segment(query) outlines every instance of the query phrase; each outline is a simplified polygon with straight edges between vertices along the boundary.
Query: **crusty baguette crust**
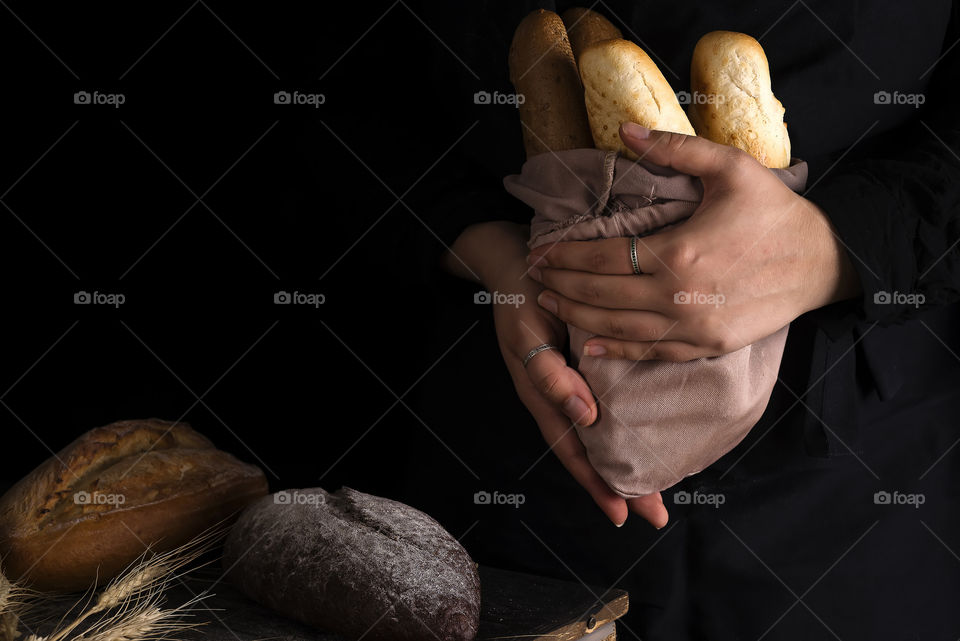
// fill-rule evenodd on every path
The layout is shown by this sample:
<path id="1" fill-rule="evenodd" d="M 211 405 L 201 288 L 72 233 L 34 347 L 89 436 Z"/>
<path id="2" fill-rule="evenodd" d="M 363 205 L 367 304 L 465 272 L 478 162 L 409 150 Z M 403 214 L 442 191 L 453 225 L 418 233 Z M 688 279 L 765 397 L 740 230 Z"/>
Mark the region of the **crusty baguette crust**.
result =
<path id="1" fill-rule="evenodd" d="M 718 143 L 734 146 L 745 151 L 769 168 L 784 168 L 789 166 L 791 158 L 789 137 L 783 120 L 784 108 L 772 92 L 768 62 L 761 46 L 755 39 L 745 34 L 726 31 L 716 31 L 704 35 L 695 46 L 691 67 L 691 87 L 693 99 L 689 107 L 690 119 L 699 135 Z"/>
<path id="2" fill-rule="evenodd" d="M 39 590 L 85 590 L 96 580 L 101 584 L 113 577 L 144 551 L 144 544 L 154 544 L 153 550 L 167 550 L 183 543 L 210 526 L 224 520 L 267 491 L 267 482 L 261 470 L 215 448 L 211 442 L 184 423 L 175 424 L 155 419 L 119 422 L 88 431 L 28 474 L 0 498 L 0 549 L 5 573 Z M 123 503 L 78 503 L 74 497 L 80 491 L 105 495 L 123 495 Z"/>
<path id="3" fill-rule="evenodd" d="M 581 53 L 589 46 L 597 42 L 610 39 L 622 39 L 622 32 L 601 14 L 583 7 L 571 7 L 560 15 L 567 30 L 568 36 L 575 59 L 579 61 Z"/>
<path id="4" fill-rule="evenodd" d="M 525 97 L 519 107 L 524 146 L 528 158 L 541 153 L 593 146 L 584 106 L 583 93 L 574 58 L 563 22 L 557 14 L 542 9 L 533 12 L 523 19 L 516 29 L 509 53 L 510 78 L 518 94 Z"/>
<path id="5" fill-rule="evenodd" d="M 636 154 L 625 146 L 619 136 L 619 126 L 626 121 L 634 122 L 649 128 L 691 135 L 695 133 L 674 92 L 656 65 L 640 47 L 630 41 L 617 39 L 598 42 L 588 47 L 580 56 L 580 72 L 584 87 L 586 105 L 594 143 L 598 149 L 619 151 L 628 158 L 637 159 Z"/>

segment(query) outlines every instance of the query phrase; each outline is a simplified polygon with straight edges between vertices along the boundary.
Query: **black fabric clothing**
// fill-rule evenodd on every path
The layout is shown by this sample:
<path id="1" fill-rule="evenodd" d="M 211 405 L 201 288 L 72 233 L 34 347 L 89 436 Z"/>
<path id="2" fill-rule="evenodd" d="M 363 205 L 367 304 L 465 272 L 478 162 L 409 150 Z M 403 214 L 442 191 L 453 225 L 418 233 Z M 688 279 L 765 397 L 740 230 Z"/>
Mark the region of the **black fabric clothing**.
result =
<path id="1" fill-rule="evenodd" d="M 528 223 L 531 214 L 504 193 L 500 181 L 523 163 L 519 118 L 511 106 L 472 103 L 475 91 L 511 93 L 505 58 L 514 27 L 536 6 L 562 12 L 568 3 L 476 1 L 440 11 L 415 3 L 438 37 L 431 83 L 447 95 L 434 124 L 453 141 L 472 125 L 473 129 L 418 191 L 419 208 L 432 208 L 431 233 L 415 228 L 402 247 L 420 256 L 423 280 L 440 292 L 438 318 L 446 328 L 479 321 L 458 352 L 439 363 L 418 392 L 417 405 L 427 423 L 450 421 L 438 397 L 467 407 L 445 439 L 453 450 L 470 452 L 470 476 L 427 435 L 419 446 L 434 465 L 412 469 L 406 487 L 412 496 L 430 492 L 423 507 L 472 529 L 464 542 L 480 561 L 630 589 L 631 607 L 621 638 L 668 639 L 954 639 L 960 636 L 960 561 L 960 519 L 956 518 L 960 474 L 960 327 L 960 136 L 950 91 L 960 75 L 958 7 L 947 1 L 911 3 L 825 1 L 756 3 L 632 2 L 612 0 L 595 5 L 653 57 L 675 90 L 688 88 L 690 55 L 699 36 L 721 28 L 758 36 L 768 55 L 775 94 L 785 106 L 794 155 L 810 163 L 809 198 L 825 210 L 852 256 L 862 284 L 863 296 L 806 314 L 792 324 L 778 384 L 765 415 L 744 442 L 710 468 L 664 493 L 672 524 L 658 533 L 635 517 L 616 531 L 550 454 L 514 392 L 498 352 L 488 306 L 470 305 L 474 287 L 441 274 L 436 260 L 468 224 L 494 219 Z M 495 488 L 527 494 L 523 508 L 462 507 L 468 492 Z M 724 495 L 722 507 L 677 503 L 676 492 Z M 924 95 L 923 106 L 884 104 L 877 92 Z M 877 492 L 923 495 L 924 505 L 885 504 Z M 922 295 L 926 303 L 916 306 L 895 295 Z M 440 352 L 448 332 L 433 337 Z"/>

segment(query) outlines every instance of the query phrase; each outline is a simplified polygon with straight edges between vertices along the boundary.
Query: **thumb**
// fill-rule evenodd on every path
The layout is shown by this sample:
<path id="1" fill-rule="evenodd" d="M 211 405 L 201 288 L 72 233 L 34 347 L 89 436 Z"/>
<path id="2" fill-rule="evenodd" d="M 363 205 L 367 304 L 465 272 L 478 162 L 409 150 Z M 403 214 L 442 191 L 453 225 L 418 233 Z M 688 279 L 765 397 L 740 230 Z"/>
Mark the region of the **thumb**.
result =
<path id="1" fill-rule="evenodd" d="M 718 144 L 701 137 L 663 131 L 652 130 L 632 122 L 623 122 L 620 128 L 620 135 L 625 145 L 636 153 L 640 158 L 661 166 L 665 166 L 690 175 L 706 178 L 717 176 L 730 167 L 736 153 L 735 148 Z"/>
<path id="2" fill-rule="evenodd" d="M 534 356 L 527 366 L 527 373 L 531 382 L 541 395 L 556 406 L 573 422 L 581 426 L 591 425 L 596 419 L 598 411 L 589 387 L 577 371 L 568 366 L 562 354 L 554 349 Z"/>

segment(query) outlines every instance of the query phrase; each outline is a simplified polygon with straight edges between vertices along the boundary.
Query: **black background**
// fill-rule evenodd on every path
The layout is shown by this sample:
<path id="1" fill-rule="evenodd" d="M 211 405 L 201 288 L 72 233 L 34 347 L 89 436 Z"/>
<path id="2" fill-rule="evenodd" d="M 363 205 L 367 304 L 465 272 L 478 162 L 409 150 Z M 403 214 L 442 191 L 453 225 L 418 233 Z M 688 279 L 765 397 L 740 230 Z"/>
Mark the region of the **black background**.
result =
<path id="1" fill-rule="evenodd" d="M 264 469 L 272 489 L 345 486 L 405 501 L 437 517 L 478 561 L 607 585 L 633 570 L 632 612 L 657 611 L 669 591 L 654 580 L 673 571 L 668 560 L 714 548 L 675 536 L 647 558 L 646 551 L 659 535 L 637 517 L 616 531 L 549 453 L 500 364 L 489 308 L 472 304 L 474 285 L 427 273 L 442 250 L 437 204 L 455 158 L 496 157 L 500 166 L 480 166 L 493 180 L 520 167 L 522 148 L 514 112 L 472 108 L 473 91 L 510 91 L 505 61 L 471 58 L 486 37 L 506 42 L 525 8 L 509 3 L 470 3 L 472 14 L 500 15 L 499 20 L 467 25 L 463 41 L 452 37 L 460 3 L 240 3 L 190 1 L 164 4 L 81 3 L 57 5 L 13 1 L 0 8 L 0 49 L 4 68 L 0 166 L 0 263 L 5 324 L 0 385 L 1 483 L 12 483 L 86 430 L 117 420 L 150 417 L 187 421 L 227 451 Z M 832 163 L 827 153 L 853 143 L 875 119 L 875 134 L 892 129 L 913 111 L 874 105 L 870 98 L 877 89 L 914 90 L 919 82 L 890 46 L 867 60 L 889 85 L 878 84 L 840 42 L 856 37 L 854 3 L 816 3 L 816 15 L 786 1 L 738 13 L 731 24 L 721 4 L 636 3 L 643 37 L 679 71 L 678 86 L 686 86 L 689 53 L 700 33 L 686 28 L 687 20 L 758 34 L 783 16 L 767 50 L 773 68 L 831 81 L 852 74 L 847 93 L 809 91 L 798 74 L 775 88 L 786 106 L 796 151 L 817 175 Z M 744 473 L 742 485 L 769 514 L 739 506 L 760 542 L 770 524 L 796 532 L 797 547 L 769 538 L 789 568 L 801 544 L 836 559 L 851 542 L 828 529 L 846 508 L 843 502 L 805 506 L 806 512 L 837 511 L 813 520 L 820 538 L 809 539 L 776 511 L 817 475 L 780 466 L 798 440 L 800 406 L 746 461 L 782 483 L 768 485 Z M 766 572 L 731 538 L 733 550 L 687 570 L 708 576 L 724 564 Z M 473 491 L 525 492 L 530 511 L 474 505 Z M 828 609 L 854 590 L 833 574 L 811 598 L 817 612 Z M 274 293 L 281 290 L 324 294 L 321 308 L 274 305 Z M 73 103 L 75 91 L 121 92 L 127 100 L 120 108 Z M 127 302 L 118 309 L 72 302 L 76 291 L 123 293 Z M 322 107 L 273 104 L 276 91 L 322 92 Z M 708 509 L 691 516 L 671 504 L 671 519 L 681 530 L 696 518 L 724 534 Z M 797 608 L 780 628 L 799 631 L 820 626 Z M 934 562 L 953 562 L 925 530 L 915 529 Z M 930 38 L 916 57 L 937 59 L 941 43 Z M 920 42 L 932 26 L 913 21 L 906 36 Z M 862 551 L 864 566 L 888 557 L 888 548 Z M 810 356 L 795 338 L 784 363 Z M 777 593 L 760 595 L 792 607 L 789 592 Z M 806 586 L 824 569 L 816 559 Z M 855 611 L 846 617 L 851 629 L 860 625 Z M 779 395 L 771 414 L 789 404 Z M 911 13 L 909 4 L 888 9 Z"/>
<path id="2" fill-rule="evenodd" d="M 441 29 L 456 15 L 443 3 L 287 3 L 264 5 L 191 2 L 131 8 L 120 3 L 54 7 L 15 2 L 0 8 L 6 91 L 1 179 L 0 246 L 6 304 L 0 418 L 5 460 L 0 482 L 8 486 L 88 429 L 122 419 L 154 417 L 188 422 L 221 448 L 264 469 L 272 491 L 297 487 L 352 488 L 408 502 L 438 518 L 480 561 L 517 568 L 517 551 L 496 543 L 481 550 L 481 539 L 498 528 L 490 513 L 514 516 L 513 508 L 474 505 L 474 491 L 519 492 L 540 473 L 561 479 L 563 487 L 540 497 L 545 509 L 586 513 L 588 525 L 611 526 L 561 468 L 515 395 L 498 355 L 489 307 L 472 304 L 479 286 L 442 276 L 434 263 L 445 247 L 434 232 L 437 190 L 444 185 L 449 159 L 497 139 L 505 167 L 519 167 L 522 155 L 518 121 L 507 131 L 498 122 L 515 114 L 511 107 L 491 120 L 472 104 L 476 89 L 509 90 L 505 61 L 486 61 L 494 77 L 473 78 Z M 572 578 L 550 551 L 528 535 L 520 543 L 525 569 Z M 326 97 L 321 107 L 274 104 L 274 93 L 294 90 Z M 324 294 L 322 307 L 275 305 L 277 291 Z M 121 308 L 73 303 L 77 291 L 123 294 Z M 124 94 L 122 106 L 74 104 L 77 91 Z M 489 430 L 459 430 L 463 413 L 490 425 Z M 505 11 L 502 23 L 517 22 Z"/>
<path id="3" fill-rule="evenodd" d="M 400 204 L 375 223 L 406 188 L 448 142 L 417 136 L 408 114 L 424 102 L 410 96 L 411 59 L 428 34 L 412 13 L 397 5 L 362 39 L 387 5 L 365 4 L 338 15 L 319 3 L 309 7 L 184 3 L 130 8 L 118 3 L 51 7 L 11 3 L 2 20 L 7 66 L 2 184 L 7 208 L 0 217 L 7 320 L 3 372 L 5 479 L 14 480 L 86 429 L 120 419 L 152 416 L 189 421 L 221 447 L 265 468 L 273 489 L 312 485 L 395 400 L 387 387 L 402 393 L 436 356 L 404 349 L 403 330 L 417 314 L 427 315 L 424 292 L 388 270 L 388 244 L 412 218 Z M 352 485 L 384 494 L 405 456 L 403 432 L 413 419 L 398 405 L 324 477 L 324 486 Z M 127 302 L 120 308 L 73 305 L 74 291 L 123 293 Z M 276 306 L 272 295 L 279 290 L 325 294 L 323 307 Z M 120 107 L 73 104 L 74 91 L 122 92 L 127 101 Z M 282 90 L 324 93 L 322 107 L 273 104 L 273 93 Z M 402 55 L 385 55 L 384 35 L 406 33 Z"/>

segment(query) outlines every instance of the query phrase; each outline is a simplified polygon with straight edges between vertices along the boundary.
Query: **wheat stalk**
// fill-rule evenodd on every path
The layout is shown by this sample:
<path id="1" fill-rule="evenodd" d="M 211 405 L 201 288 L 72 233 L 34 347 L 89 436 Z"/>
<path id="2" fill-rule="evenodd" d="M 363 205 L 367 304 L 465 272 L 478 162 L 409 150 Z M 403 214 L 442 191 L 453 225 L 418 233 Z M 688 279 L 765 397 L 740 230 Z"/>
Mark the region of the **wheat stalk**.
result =
<path id="1" fill-rule="evenodd" d="M 29 605 L 33 592 L 22 587 L 16 583 L 9 581 L 0 570 L 0 641 L 14 641 L 19 636 L 18 624 L 22 615 Z"/>
<path id="2" fill-rule="evenodd" d="M 226 533 L 223 524 L 218 524 L 199 535 L 187 543 L 167 552 L 155 553 L 148 549 L 107 585 L 94 601 L 93 593 L 73 606 L 81 606 L 79 614 L 66 626 L 62 625 L 64 618 L 48 636 L 29 635 L 23 641 L 140 641 L 167 639 L 172 634 L 194 628 L 201 624 L 184 622 L 183 618 L 195 609 L 195 605 L 210 595 L 205 591 L 180 606 L 167 609 L 161 608 L 165 590 L 172 581 L 181 578 L 185 567 L 192 564 Z M 15 641 L 17 634 L 15 621 L 11 636 L 0 637 L 0 641 Z M 0 582 L 0 604 L 5 599 L 4 584 Z"/>

